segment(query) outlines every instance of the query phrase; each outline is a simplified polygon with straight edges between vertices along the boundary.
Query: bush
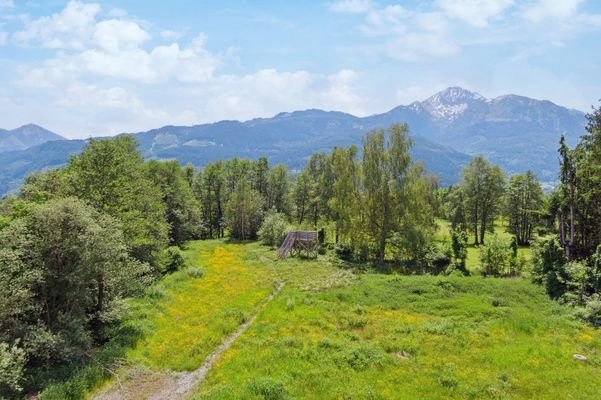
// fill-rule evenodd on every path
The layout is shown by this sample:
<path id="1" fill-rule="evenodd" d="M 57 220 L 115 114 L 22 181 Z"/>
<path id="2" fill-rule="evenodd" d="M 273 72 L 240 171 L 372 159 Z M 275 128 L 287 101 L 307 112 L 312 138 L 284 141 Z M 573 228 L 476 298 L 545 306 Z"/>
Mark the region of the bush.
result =
<path id="1" fill-rule="evenodd" d="M 187 267 L 185 270 L 186 274 L 191 277 L 194 278 L 200 278 L 204 276 L 205 272 L 203 268 L 201 267 Z"/>
<path id="2" fill-rule="evenodd" d="M 499 276 L 505 272 L 510 256 L 509 244 L 504 241 L 495 235 L 491 235 L 486 245 L 481 246 L 480 253 L 480 260 L 483 274 L 486 275 Z"/>
<path id="3" fill-rule="evenodd" d="M 249 390 L 255 395 L 260 397 L 265 400 L 283 400 L 288 398 L 284 385 L 280 382 L 269 378 L 255 378 L 249 381 L 248 386 Z"/>
<path id="4" fill-rule="evenodd" d="M 568 274 L 566 268 L 567 263 L 564 251 L 556 239 L 551 239 L 541 243 L 534 249 L 532 258 L 533 262 L 532 280 L 536 283 L 543 285 L 548 295 L 552 298 L 556 299 L 564 295 L 567 291 Z"/>
<path id="5" fill-rule="evenodd" d="M 24 350 L 15 345 L 11 346 L 6 343 L 0 343 L 0 398 L 11 393 L 16 393 L 22 390 L 21 383 L 23 376 L 24 368 L 26 360 L 26 355 Z"/>
<path id="6" fill-rule="evenodd" d="M 161 252 L 160 258 L 159 267 L 162 273 L 165 274 L 174 272 L 178 270 L 185 265 L 185 260 L 182 255 L 180 249 L 176 246 L 171 246 Z"/>
<path id="7" fill-rule="evenodd" d="M 601 325 L 601 294 L 595 294 L 586 301 L 583 314 L 582 313 L 582 318 L 596 325 Z"/>
<path id="8" fill-rule="evenodd" d="M 274 207 L 266 213 L 265 218 L 258 232 L 260 238 L 264 244 L 274 247 L 280 246 L 285 238 L 287 229 L 287 221 L 285 215 L 276 211 Z"/>

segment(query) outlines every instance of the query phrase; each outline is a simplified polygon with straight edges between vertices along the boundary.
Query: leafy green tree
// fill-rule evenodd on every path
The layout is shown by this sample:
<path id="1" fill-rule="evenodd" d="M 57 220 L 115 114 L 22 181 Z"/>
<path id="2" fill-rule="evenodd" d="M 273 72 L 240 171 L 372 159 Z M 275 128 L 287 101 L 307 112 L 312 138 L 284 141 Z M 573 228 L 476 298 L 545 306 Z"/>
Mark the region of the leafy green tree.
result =
<path id="1" fill-rule="evenodd" d="M 387 132 L 381 129 L 367 134 L 363 144 L 363 167 L 365 195 L 364 207 L 367 223 L 367 231 L 374 244 L 376 261 L 382 263 L 385 257 L 387 240 L 393 231 L 398 231 L 402 215 L 402 207 L 407 199 L 407 183 L 411 158 L 409 152 L 411 141 L 408 137 L 408 126 L 396 124 L 391 126 Z"/>
<path id="2" fill-rule="evenodd" d="M 293 189 L 293 202 L 294 200 L 295 217 L 299 225 L 303 223 L 309 211 L 311 201 L 314 196 L 314 185 L 307 171 L 303 170 L 296 177 Z"/>
<path id="3" fill-rule="evenodd" d="M 91 346 L 95 338 L 101 338 L 104 324 L 113 318 L 115 306 L 120 298 L 140 292 L 150 279 L 150 270 L 148 265 L 130 258 L 118 221 L 89 207 L 76 199 L 68 198 L 52 200 L 36 208 L 30 215 L 14 221 L 0 233 L 0 342 L 16 345 L 25 351 L 30 365 L 48 365 L 53 362 L 81 357 Z"/>
<path id="4" fill-rule="evenodd" d="M 308 205 L 306 215 L 314 227 L 316 228 L 320 219 L 329 219 L 331 214 L 328 203 L 332 195 L 334 179 L 330 157 L 324 153 L 314 153 L 311 157 L 305 169 L 309 177 L 311 183 L 310 188 Z"/>
<path id="5" fill-rule="evenodd" d="M 137 143 L 134 138 L 128 135 L 124 135 L 108 140 L 92 140 L 80 155 L 72 158 L 65 172 L 67 176 L 67 194 L 78 197 L 99 211 L 114 217 L 121 222 L 120 228 L 123 232 L 126 243 L 135 258 L 145 262 L 154 262 L 158 253 L 168 243 L 168 225 L 165 219 L 165 206 L 162 200 L 160 188 L 154 185 L 147 175 L 142 157 L 137 150 Z"/>
<path id="6" fill-rule="evenodd" d="M 263 206 L 263 202 L 260 196 L 256 191 L 252 189 L 248 180 L 244 179 L 238 183 L 227 204 L 227 212 L 226 217 L 231 237 L 240 240 L 256 239 L 258 230 L 262 221 Z"/>
<path id="7" fill-rule="evenodd" d="M 500 200 L 504 192 L 504 178 L 502 170 L 497 166 L 492 165 L 482 157 L 479 156 L 472 159 L 463 171 L 462 189 L 465 200 L 465 205 L 466 221 L 469 229 L 473 232 L 475 245 L 484 244 L 485 236 L 485 231 L 493 231 L 494 221 L 499 214 L 501 202 Z"/>
<path id="8" fill-rule="evenodd" d="M 259 237 L 263 243 L 272 247 L 281 245 L 286 235 L 288 227 L 286 216 L 282 213 L 278 212 L 274 207 L 266 213 L 262 224 L 258 232 Z"/>
<path id="9" fill-rule="evenodd" d="M 201 207 L 201 218 L 208 233 L 208 238 L 220 237 L 224 236 L 226 202 L 223 173 L 223 162 L 216 163 L 207 165 L 197 179 L 199 183 L 195 186 L 197 195 L 200 199 Z"/>
<path id="10" fill-rule="evenodd" d="M 566 268 L 567 264 L 567 259 L 564 250 L 556 239 L 551 239 L 543 242 L 535 248 L 533 252 L 532 261 L 533 265 L 532 276 L 533 281 L 544 286 L 548 295 L 552 298 L 556 299 L 565 294 L 568 288 L 567 283 L 569 279 L 568 273 Z"/>
<path id="11" fill-rule="evenodd" d="M 455 265 L 461 270 L 466 271 L 467 248 L 468 242 L 468 237 L 466 231 L 462 229 L 457 228 L 453 229 L 452 227 L 451 232 L 451 247 Z"/>
<path id="12" fill-rule="evenodd" d="M 518 245 L 528 245 L 532 237 L 534 228 L 540 221 L 540 215 L 543 204 L 544 193 L 540 184 L 536 178 L 533 172 L 529 171 L 526 174 L 514 175 L 509 180 L 506 196 L 506 212 L 509 224 L 508 229 L 517 239 Z"/>
<path id="13" fill-rule="evenodd" d="M 260 157 L 256 162 L 254 166 L 252 181 L 252 188 L 258 192 L 264 199 L 268 199 L 268 178 L 270 169 L 267 157 Z"/>
<path id="14" fill-rule="evenodd" d="M 358 149 L 354 146 L 347 148 L 334 148 L 331 157 L 332 169 L 334 180 L 332 195 L 329 201 L 329 208 L 336 225 L 335 238 L 336 244 L 341 239 L 346 242 L 352 241 L 353 222 L 359 214 L 361 173 L 360 166 L 357 159 L 357 155 Z"/>
<path id="15" fill-rule="evenodd" d="M 290 182 L 287 167 L 282 164 L 278 164 L 273 169 L 269 170 L 267 177 L 267 194 L 264 198 L 267 209 L 275 208 L 279 212 L 285 213 L 285 214 L 289 213 L 289 202 Z"/>
<path id="16" fill-rule="evenodd" d="M 159 188 L 162 195 L 162 199 L 165 206 L 167 223 L 169 224 L 169 240 L 172 245 L 179 245 L 188 240 L 197 239 L 199 235 L 200 219 L 200 206 L 189 183 L 188 178 L 186 174 L 177 161 L 169 161 L 165 162 L 151 161 L 146 164 L 149 177 L 154 186 Z"/>

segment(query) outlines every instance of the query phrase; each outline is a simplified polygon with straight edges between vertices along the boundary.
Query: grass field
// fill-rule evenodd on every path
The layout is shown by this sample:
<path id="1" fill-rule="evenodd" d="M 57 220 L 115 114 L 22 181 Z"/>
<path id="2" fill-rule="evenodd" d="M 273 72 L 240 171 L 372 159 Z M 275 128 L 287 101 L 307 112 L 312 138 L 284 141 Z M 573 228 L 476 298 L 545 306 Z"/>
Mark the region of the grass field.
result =
<path id="1" fill-rule="evenodd" d="M 192 399 L 441 399 L 445 398 L 542 399 L 596 399 L 601 389 L 601 333 L 571 317 L 570 309 L 549 300 L 540 288 L 525 280 L 470 277 L 399 276 L 347 269 L 330 255 L 320 256 L 317 260 L 289 259 L 276 262 L 275 251 L 256 243 L 238 244 L 221 241 L 191 242 L 185 254 L 189 265 L 203 267 L 203 276 L 179 270 L 149 289 L 146 297 L 129 302 L 133 314 L 120 329 L 137 332 L 136 341 L 122 349 L 126 369 L 138 366 L 160 373 L 195 369 L 220 342 L 251 316 L 259 303 L 270 294 L 276 281 L 285 284 L 277 297 L 260 311 L 254 323 L 215 364 L 203 384 L 192 393 Z M 65 384 L 53 387 L 42 399 L 74 398 L 78 384 L 98 387 L 100 371 L 89 365 Z M 138 398 L 150 398 L 154 386 L 139 389 Z M 575 361 L 573 354 L 586 354 L 588 362 Z M 137 385 L 135 374 L 130 385 Z"/>
<path id="2" fill-rule="evenodd" d="M 261 312 L 254 326 L 225 354 L 193 397 L 197 399 L 282 399 L 286 398 L 325 399 L 506 398 L 569 399 L 596 399 L 601 389 L 601 334 L 571 318 L 570 310 L 550 301 L 539 288 L 524 280 L 512 279 L 380 275 L 368 273 L 351 278 L 323 261 L 317 262 L 290 260 L 277 264 L 278 272 L 286 277 L 291 269 L 296 273 L 277 299 Z M 304 287 L 302 276 L 309 276 L 318 263 L 319 273 L 330 278 L 328 288 Z M 572 359 L 575 353 L 588 355 L 589 363 L 582 363 Z"/>

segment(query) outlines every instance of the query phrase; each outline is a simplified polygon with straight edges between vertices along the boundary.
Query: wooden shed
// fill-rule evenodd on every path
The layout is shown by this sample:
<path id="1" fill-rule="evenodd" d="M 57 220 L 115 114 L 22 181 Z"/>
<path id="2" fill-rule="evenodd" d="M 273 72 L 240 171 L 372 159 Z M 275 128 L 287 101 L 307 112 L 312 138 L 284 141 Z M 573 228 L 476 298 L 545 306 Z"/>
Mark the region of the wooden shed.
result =
<path id="1" fill-rule="evenodd" d="M 287 235 L 283 243 L 278 252 L 278 258 L 282 259 L 292 255 L 292 256 L 297 255 L 308 257 L 316 257 L 319 243 L 318 238 L 318 231 L 290 231 Z"/>

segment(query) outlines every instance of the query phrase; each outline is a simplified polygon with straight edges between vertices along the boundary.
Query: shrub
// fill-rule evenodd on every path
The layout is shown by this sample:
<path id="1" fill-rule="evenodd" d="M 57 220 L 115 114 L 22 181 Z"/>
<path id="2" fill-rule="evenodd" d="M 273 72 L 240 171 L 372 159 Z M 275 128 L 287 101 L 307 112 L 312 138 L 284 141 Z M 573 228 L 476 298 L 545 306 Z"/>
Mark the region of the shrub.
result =
<path id="1" fill-rule="evenodd" d="M 3 395 L 18 392 L 22 390 L 21 383 L 23 376 L 24 368 L 26 360 L 26 355 L 24 350 L 15 345 L 11 346 L 6 343 L 0 343 L 0 398 L 3 398 Z"/>
<path id="2" fill-rule="evenodd" d="M 592 323 L 597 325 L 601 325 L 601 294 L 594 294 L 591 298 L 586 301 L 583 316 L 582 314 L 582 318 Z"/>
<path id="3" fill-rule="evenodd" d="M 532 279 L 535 283 L 542 284 L 550 297 L 556 299 L 564 295 L 567 291 L 568 274 L 566 268 L 567 263 L 564 251 L 556 239 L 551 239 L 541 243 L 534 249 L 532 258 L 533 262 Z"/>
<path id="4" fill-rule="evenodd" d="M 200 278 L 204 276 L 205 272 L 203 268 L 201 267 L 187 267 L 185 270 L 186 274 L 191 277 L 194 278 Z"/>
<path id="5" fill-rule="evenodd" d="M 249 391 L 265 400 L 283 400 L 288 398 L 284 385 L 280 382 L 270 378 L 254 378 L 249 381 L 248 386 Z"/>
<path id="6" fill-rule="evenodd" d="M 276 247 L 280 245 L 285 238 L 287 229 L 287 221 L 285 215 L 276 211 L 274 207 L 266 213 L 266 214 L 263 222 L 258 232 L 259 237 L 265 245 Z"/>
<path id="7" fill-rule="evenodd" d="M 481 247 L 480 252 L 480 260 L 483 274 L 486 275 L 498 276 L 504 273 L 509 261 L 510 257 L 509 245 L 504 241 L 495 235 L 492 235 L 486 244 Z"/>
<path id="8" fill-rule="evenodd" d="M 165 274 L 174 272 L 178 270 L 185 265 L 185 261 L 181 253 L 180 249 L 176 246 L 171 246 L 161 252 L 160 258 L 159 267 L 162 273 Z"/>
<path id="9" fill-rule="evenodd" d="M 344 359 L 345 362 L 348 366 L 357 371 L 361 371 L 373 366 L 382 366 L 384 359 L 384 354 L 377 348 L 368 345 L 364 345 L 350 350 L 345 354 Z"/>

